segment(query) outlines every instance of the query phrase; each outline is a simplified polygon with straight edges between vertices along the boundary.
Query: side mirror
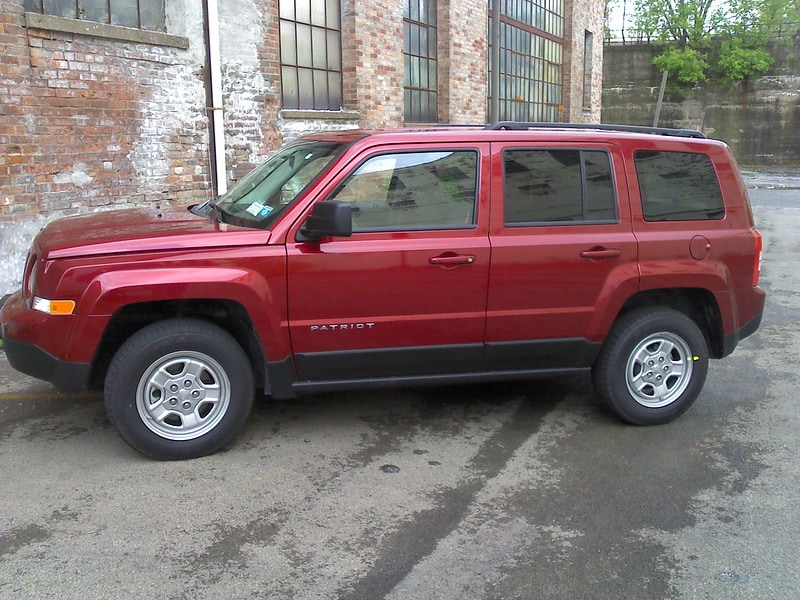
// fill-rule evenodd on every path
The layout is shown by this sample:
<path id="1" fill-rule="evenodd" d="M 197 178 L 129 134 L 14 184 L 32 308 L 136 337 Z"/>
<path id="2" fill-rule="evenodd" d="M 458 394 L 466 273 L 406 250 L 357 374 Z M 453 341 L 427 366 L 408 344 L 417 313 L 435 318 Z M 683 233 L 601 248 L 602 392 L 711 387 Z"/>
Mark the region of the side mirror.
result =
<path id="1" fill-rule="evenodd" d="M 308 217 L 296 236 L 296 242 L 314 242 L 326 237 L 349 237 L 352 233 L 352 206 L 345 202 L 331 200 L 316 203 Z"/>

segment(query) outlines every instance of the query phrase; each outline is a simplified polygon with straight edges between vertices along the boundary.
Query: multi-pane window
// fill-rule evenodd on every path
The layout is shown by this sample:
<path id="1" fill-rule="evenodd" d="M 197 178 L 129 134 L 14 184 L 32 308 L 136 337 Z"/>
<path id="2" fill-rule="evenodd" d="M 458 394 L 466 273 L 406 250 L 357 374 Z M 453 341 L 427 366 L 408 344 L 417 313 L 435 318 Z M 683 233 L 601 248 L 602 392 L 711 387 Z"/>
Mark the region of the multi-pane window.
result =
<path id="1" fill-rule="evenodd" d="M 490 42 L 494 39 L 494 28 L 499 25 L 500 54 L 499 65 L 489 64 L 490 71 L 499 68 L 499 90 L 494 90 L 491 75 L 489 94 L 490 98 L 497 94 L 499 99 L 499 113 L 496 117 L 501 120 L 532 121 L 560 121 L 562 106 L 563 70 L 564 0 L 491 0 L 491 2 L 500 2 L 500 23 L 496 24 L 489 20 Z"/>
<path id="2" fill-rule="evenodd" d="M 435 229 L 454 229 L 470 227 L 475 224 L 477 189 L 477 152 L 469 150 L 446 151 L 438 151 L 383 154 L 370 158 L 357 169 L 334 196 L 336 200 L 348 202 L 353 206 L 353 232 Z"/>
<path id="3" fill-rule="evenodd" d="M 436 0 L 404 0 L 404 57 L 405 65 L 404 88 L 405 122 L 435 122 L 437 118 L 437 35 Z"/>
<path id="4" fill-rule="evenodd" d="M 634 156 L 645 221 L 656 221 L 718 220 L 724 218 L 725 210 L 719 183 L 710 157 L 704 154 L 676 152 L 637 151 Z"/>
<path id="5" fill-rule="evenodd" d="M 586 222 L 615 222 L 617 218 L 616 203 L 610 160 L 607 152 L 591 150 L 566 150 L 510 149 L 503 152 L 504 168 L 504 222 L 509 226 L 548 224 L 564 224 Z"/>
<path id="6" fill-rule="evenodd" d="M 165 31 L 165 15 L 164 0 L 24 0 L 24 7 L 26 11 L 49 15 L 153 31 Z"/>
<path id="7" fill-rule="evenodd" d="M 341 25 L 339 0 L 279 0 L 280 32 L 281 75 L 283 107 L 287 109 L 306 109 L 339 110 L 342 104 Z"/>

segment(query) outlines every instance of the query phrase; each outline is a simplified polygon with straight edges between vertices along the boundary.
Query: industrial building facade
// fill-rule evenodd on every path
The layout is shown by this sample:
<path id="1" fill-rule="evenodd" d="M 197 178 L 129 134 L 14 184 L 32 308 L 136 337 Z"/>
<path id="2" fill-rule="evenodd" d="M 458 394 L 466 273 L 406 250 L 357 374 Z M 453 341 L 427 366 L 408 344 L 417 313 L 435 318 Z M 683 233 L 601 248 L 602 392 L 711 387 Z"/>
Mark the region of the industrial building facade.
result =
<path id="1" fill-rule="evenodd" d="M 14 224 L 112 207 L 202 201 L 228 185 L 286 141 L 307 131 L 357 127 L 396 127 L 432 123 L 474 124 L 499 119 L 598 122 L 600 117 L 603 5 L 601 0 L 0 0 L 0 229 L 6 254 L 14 236 Z"/>

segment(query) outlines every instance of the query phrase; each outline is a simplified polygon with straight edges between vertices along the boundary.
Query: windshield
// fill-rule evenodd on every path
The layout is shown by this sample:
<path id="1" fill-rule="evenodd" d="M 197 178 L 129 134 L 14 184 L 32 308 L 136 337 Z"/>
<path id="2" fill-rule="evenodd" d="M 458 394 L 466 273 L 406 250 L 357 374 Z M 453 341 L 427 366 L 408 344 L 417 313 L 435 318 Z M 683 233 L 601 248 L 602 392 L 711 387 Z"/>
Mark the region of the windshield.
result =
<path id="1" fill-rule="evenodd" d="M 222 215 L 222 220 L 233 224 L 263 228 L 268 227 L 284 209 L 294 202 L 305 188 L 316 178 L 333 159 L 342 147 L 341 143 L 321 142 L 298 142 L 282 148 L 263 164 L 257 167 L 242 179 L 216 202 L 215 207 Z"/>

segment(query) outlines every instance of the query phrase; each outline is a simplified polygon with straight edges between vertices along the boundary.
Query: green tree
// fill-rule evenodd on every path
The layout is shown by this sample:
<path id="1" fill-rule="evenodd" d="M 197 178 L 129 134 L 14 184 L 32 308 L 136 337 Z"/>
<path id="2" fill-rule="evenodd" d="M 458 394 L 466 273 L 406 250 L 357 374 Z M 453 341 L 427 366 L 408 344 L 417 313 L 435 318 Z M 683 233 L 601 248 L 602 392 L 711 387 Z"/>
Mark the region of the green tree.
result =
<path id="1" fill-rule="evenodd" d="M 661 43 L 674 45 L 680 48 L 687 47 L 697 48 L 707 43 L 713 30 L 712 25 L 714 21 L 712 7 L 714 0 L 636 0 L 634 22 L 638 30 L 649 38 Z"/>
<path id="2" fill-rule="evenodd" d="M 659 69 L 670 71 L 670 79 L 679 85 L 693 85 L 706 79 L 709 70 L 719 73 L 723 81 L 729 83 L 759 76 L 771 69 L 773 61 L 764 46 L 781 32 L 785 33 L 787 25 L 794 24 L 795 30 L 800 21 L 800 0 L 728 0 L 714 7 L 714 0 L 636 0 L 634 22 L 638 30 L 661 46 L 662 50 L 653 62 Z"/>

